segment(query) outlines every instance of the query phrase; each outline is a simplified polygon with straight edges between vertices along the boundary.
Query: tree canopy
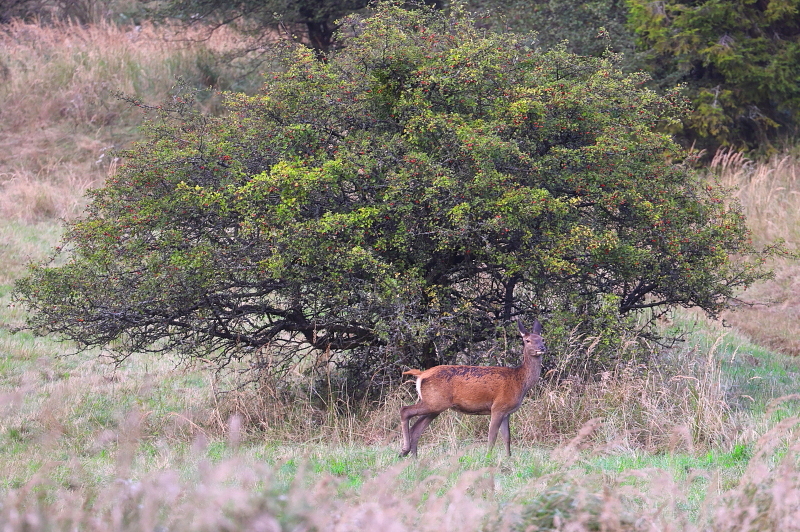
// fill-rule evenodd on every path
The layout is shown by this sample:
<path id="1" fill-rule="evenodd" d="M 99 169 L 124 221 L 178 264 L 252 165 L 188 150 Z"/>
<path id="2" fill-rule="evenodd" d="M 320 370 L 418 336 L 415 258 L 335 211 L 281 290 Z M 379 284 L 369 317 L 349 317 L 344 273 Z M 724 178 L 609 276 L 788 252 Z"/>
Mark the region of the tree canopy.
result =
<path id="1" fill-rule="evenodd" d="M 168 0 L 158 12 L 163 16 L 172 17 L 206 25 L 222 25 L 235 24 L 238 28 L 257 33 L 267 38 L 266 32 L 277 30 L 279 23 L 287 24 L 291 32 L 295 26 L 304 27 L 308 46 L 323 54 L 331 47 L 337 26 L 335 22 L 344 16 L 367 7 L 368 0 L 247 0 L 240 2 L 227 2 L 223 0 Z"/>
<path id="2" fill-rule="evenodd" d="M 185 20 L 193 24 L 199 23 L 207 27 L 233 25 L 239 29 L 258 36 L 260 47 L 272 41 L 276 32 L 287 31 L 300 42 L 304 43 L 316 51 L 318 57 L 323 58 L 334 44 L 334 40 L 338 27 L 338 21 L 347 15 L 364 10 L 371 0 L 245 0 L 238 2 L 230 2 L 223 0 L 168 0 L 156 12 L 162 16 Z M 425 0 L 429 4 L 438 8 L 441 0 Z"/>
<path id="3" fill-rule="evenodd" d="M 645 64 L 661 87 L 671 87 L 678 83 L 684 83 L 696 109 L 684 119 L 688 136 L 710 145 L 729 144 L 747 147 L 763 146 L 780 134 L 796 134 L 800 107 L 800 4 L 797 0 L 668 0 L 664 2 L 652 2 L 648 0 L 630 0 L 630 24 L 635 29 L 640 47 L 646 51 Z"/>
<path id="4" fill-rule="evenodd" d="M 591 323 L 602 311 L 620 315 L 676 306 L 699 307 L 713 315 L 723 309 L 736 291 L 765 275 L 749 240 L 742 213 L 724 189 L 702 180 L 680 160 L 683 152 L 660 126 L 681 119 L 686 107 L 675 95 L 660 96 L 643 87 L 644 76 L 620 73 L 613 57 L 580 57 L 559 48 L 544 52 L 534 47 L 530 36 L 485 32 L 465 17 L 427 9 L 407 10 L 390 3 L 378 5 L 371 16 L 350 16 L 341 23 L 346 46 L 321 63 L 308 48 L 285 44 L 276 52 L 282 65 L 256 95 L 226 94 L 228 112 L 222 117 L 197 116 L 183 94 L 155 112 L 145 141 L 125 153 L 125 165 L 92 195 L 85 216 L 67 226 L 63 244 L 49 263 L 37 265 L 16 286 L 16 297 L 30 308 L 29 328 L 58 334 L 86 346 L 111 345 L 119 360 L 136 351 L 176 352 L 210 360 L 220 368 L 239 358 L 268 371 L 288 371 L 305 359 L 323 356 L 366 382 L 378 382 L 401 367 L 479 361 L 488 354 L 473 347 L 503 338 L 504 328 L 520 317 L 574 316 L 572 323 Z"/>
<path id="5" fill-rule="evenodd" d="M 568 50 L 580 55 L 602 56 L 608 49 L 624 54 L 623 63 L 630 71 L 634 53 L 634 33 L 628 26 L 629 11 L 625 0 L 470 0 L 466 3 L 470 9 L 476 11 L 485 10 L 485 19 L 480 23 L 491 26 L 502 25 L 518 32 L 535 32 L 538 45 L 544 48 L 550 48 L 563 43 Z"/>

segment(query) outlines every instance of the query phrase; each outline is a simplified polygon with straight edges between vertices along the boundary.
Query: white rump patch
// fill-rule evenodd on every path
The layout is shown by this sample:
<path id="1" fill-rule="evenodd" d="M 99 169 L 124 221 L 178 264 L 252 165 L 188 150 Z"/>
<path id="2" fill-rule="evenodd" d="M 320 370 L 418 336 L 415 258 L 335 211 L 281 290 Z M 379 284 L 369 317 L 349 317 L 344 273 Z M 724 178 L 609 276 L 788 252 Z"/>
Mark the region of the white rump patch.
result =
<path id="1" fill-rule="evenodd" d="M 416 388 L 420 402 L 421 400 L 422 402 L 421 385 L 422 378 L 417 376 L 416 380 Z"/>

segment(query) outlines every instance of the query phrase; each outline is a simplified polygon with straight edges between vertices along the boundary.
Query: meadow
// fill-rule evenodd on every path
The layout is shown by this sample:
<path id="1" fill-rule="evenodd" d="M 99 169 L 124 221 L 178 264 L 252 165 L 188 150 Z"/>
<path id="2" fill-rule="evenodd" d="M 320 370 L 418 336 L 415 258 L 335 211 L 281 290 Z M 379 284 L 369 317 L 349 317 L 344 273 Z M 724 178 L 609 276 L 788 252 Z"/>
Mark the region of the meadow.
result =
<path id="1" fill-rule="evenodd" d="M 115 367 L 98 350 L 76 353 L 75 346 L 13 330 L 24 322 L 24 311 L 10 299 L 13 280 L 24 274 L 27 262 L 44 259 L 60 237 L 60 219 L 77 216 L 85 204 L 84 189 L 100 185 L 118 164 L 112 152 L 135 141 L 142 112 L 116 97 L 118 91 L 151 104 L 163 101 L 179 76 L 195 87 L 243 88 L 255 82 L 235 75 L 236 65 L 219 59 L 235 45 L 236 36 L 222 34 L 211 40 L 179 40 L 168 28 L 64 25 L 47 27 L 17 22 L 0 35 L 0 239 L 0 526 L 5 530 L 427 530 L 444 531 L 609 530 L 800 530 L 800 463 L 797 458 L 800 418 L 797 265 L 790 257 L 775 262 L 776 277 L 743 293 L 739 307 L 716 323 L 688 310 L 674 314 L 660 326 L 686 332 L 685 341 L 668 350 L 654 345 L 651 365 L 627 364 L 590 380 L 576 378 L 541 383 L 512 417 L 513 457 L 485 454 L 487 418 L 444 413 L 422 438 L 419 460 L 399 459 L 399 407 L 416 400 L 411 384 L 388 391 L 377 401 L 356 403 L 316 390 L 299 374 L 293 383 L 266 382 L 245 389 L 197 364 L 142 353 Z M 800 241 L 800 158 L 791 147 L 756 161 L 735 152 L 722 152 L 707 166 L 708 177 L 732 187 L 747 211 L 756 244 L 782 237 L 793 250 Z M 308 396 L 289 401 L 281 389 L 294 384 Z M 592 346 L 589 338 L 570 353 L 549 353 L 564 360 Z M 202 105 L 213 113 L 217 102 L 212 91 Z"/>

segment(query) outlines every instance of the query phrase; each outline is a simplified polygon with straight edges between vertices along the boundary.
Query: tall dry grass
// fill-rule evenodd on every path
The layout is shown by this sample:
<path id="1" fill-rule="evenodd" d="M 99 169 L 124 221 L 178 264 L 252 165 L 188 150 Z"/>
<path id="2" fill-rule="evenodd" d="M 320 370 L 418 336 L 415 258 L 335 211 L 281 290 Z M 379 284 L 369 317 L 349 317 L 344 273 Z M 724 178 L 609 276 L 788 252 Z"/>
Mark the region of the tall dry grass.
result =
<path id="1" fill-rule="evenodd" d="M 574 377 L 564 380 L 543 380 L 529 395 L 511 419 L 513 446 L 539 446 L 550 447 L 566 443 L 585 427 L 594 427 L 588 439 L 596 449 L 602 448 L 609 453 L 639 452 L 656 453 L 675 451 L 697 453 L 719 450 L 728 451 L 736 445 L 753 443 L 758 428 L 747 423 L 745 412 L 731 407 L 738 399 L 732 396 L 732 382 L 721 372 L 720 337 L 711 346 L 684 347 L 654 357 L 659 363 L 650 366 L 629 364 L 590 380 Z M 240 420 L 240 429 L 258 439 L 286 442 L 322 441 L 339 445 L 385 445 L 399 447 L 399 407 L 418 401 L 412 382 L 388 392 L 378 400 L 359 402 L 345 399 L 346 394 L 333 394 L 311 397 L 308 382 L 265 382 L 253 387 L 233 390 L 216 397 L 214 408 L 208 419 L 208 427 L 215 435 L 227 436 L 228 422 L 234 416 Z M 438 453 L 443 449 L 459 452 L 472 447 L 485 448 L 488 430 L 488 416 L 465 416 L 448 410 L 437 418 L 421 439 L 421 454 Z"/>
<path id="2" fill-rule="evenodd" d="M 789 151 L 774 154 L 768 159 L 759 161 L 747 158 L 742 152 L 721 149 L 717 151 L 709 166 L 710 171 L 714 173 L 722 184 L 736 189 L 734 195 L 741 201 L 748 219 L 748 225 L 757 244 L 765 244 L 776 239 L 784 239 L 794 247 L 800 244 L 800 226 L 797 222 L 800 215 L 800 159 L 797 153 Z"/>
<path id="3" fill-rule="evenodd" d="M 736 188 L 735 196 L 742 202 L 755 245 L 765 245 L 777 239 L 783 239 L 790 250 L 800 251 L 800 158 L 796 152 L 789 151 L 773 155 L 767 160 L 757 161 L 749 159 L 739 152 L 720 150 L 710 163 L 710 171 L 716 175 L 722 184 Z M 752 287 L 742 295 L 742 300 L 753 305 L 740 305 L 735 312 L 726 313 L 724 318 L 760 344 L 794 356 L 800 355 L 800 266 L 795 258 L 785 258 L 774 261 L 775 279 Z"/>
<path id="4" fill-rule="evenodd" d="M 11 354 L 0 376 L 0 528 L 11 530 L 407 530 L 512 531 L 547 530 L 736 530 L 793 529 L 800 476 L 792 451 L 797 444 L 796 419 L 785 420 L 770 430 L 754 430 L 731 408 L 730 383 L 721 371 L 722 340 L 669 353 L 660 367 L 626 366 L 596 382 L 544 382 L 511 419 L 515 455 L 511 459 L 485 458 L 487 416 L 441 415 L 421 439 L 420 460 L 399 460 L 398 408 L 415 400 L 413 385 L 395 390 L 375 404 L 351 404 L 325 392 L 301 401 L 274 384 L 217 395 L 208 372 L 179 368 L 165 358 L 143 355 L 115 370 L 92 354 L 54 359 L 58 347 L 52 340 L 13 337 L 0 330 L 0 351 Z M 702 456 L 711 449 L 730 450 L 735 444 L 754 445 L 754 457 L 742 477 L 719 477 L 713 471 L 650 467 L 599 470 L 588 463 L 595 457 L 658 455 Z M 314 394 L 307 382 L 283 382 L 288 387 Z M 332 408 L 319 408 L 323 398 Z"/>
<path id="5" fill-rule="evenodd" d="M 234 50 L 243 41 L 229 31 L 217 31 L 212 34 L 188 33 L 171 27 L 146 25 L 126 28 L 107 23 L 84 25 L 66 23 L 51 25 L 17 22 L 4 26 L 0 34 L 0 207 L 0 217 L 30 221 L 74 216 L 83 208 L 82 193 L 87 187 L 99 185 L 115 164 L 112 152 L 137 138 L 143 112 L 116 98 L 118 92 L 155 105 L 165 101 L 179 76 L 195 87 L 230 88 L 241 73 L 218 56 Z M 216 102 L 212 92 L 204 104 L 211 110 Z"/>

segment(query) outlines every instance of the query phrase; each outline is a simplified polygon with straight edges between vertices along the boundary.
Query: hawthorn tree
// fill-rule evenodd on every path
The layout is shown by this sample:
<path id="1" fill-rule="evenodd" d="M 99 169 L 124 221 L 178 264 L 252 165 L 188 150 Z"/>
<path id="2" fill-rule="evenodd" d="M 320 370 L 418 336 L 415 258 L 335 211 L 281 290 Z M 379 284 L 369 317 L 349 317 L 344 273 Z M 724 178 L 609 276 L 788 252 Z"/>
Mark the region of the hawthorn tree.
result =
<path id="1" fill-rule="evenodd" d="M 425 367 L 450 362 L 484 362 L 488 354 L 475 347 L 502 341 L 506 326 L 518 318 L 549 317 L 548 340 L 561 328 L 582 323 L 596 329 L 609 314 L 627 316 L 651 309 L 697 306 L 714 316 L 739 289 L 764 276 L 760 254 L 752 248 L 740 209 L 723 188 L 705 182 L 678 161 L 683 152 L 659 126 L 679 119 L 685 111 L 682 100 L 643 88 L 643 76 L 620 73 L 613 57 L 579 57 L 561 49 L 535 50 L 528 36 L 484 32 L 463 16 L 380 4 L 372 16 L 350 16 L 342 22 L 348 45 L 320 63 L 310 49 L 285 44 L 277 53 L 284 68 L 270 76 L 258 95 L 227 94 L 228 113 L 221 117 L 198 116 L 182 95 L 156 113 L 145 141 L 124 154 L 126 162 L 92 197 L 84 217 L 68 225 L 63 244 L 49 263 L 35 266 L 16 286 L 16 297 L 30 309 L 28 326 L 91 346 L 111 346 L 119 360 L 136 351 L 176 352 L 209 360 L 219 368 L 243 359 L 253 367 L 282 373 L 319 358 L 348 369 L 359 383 L 380 382 L 403 366 Z"/>

